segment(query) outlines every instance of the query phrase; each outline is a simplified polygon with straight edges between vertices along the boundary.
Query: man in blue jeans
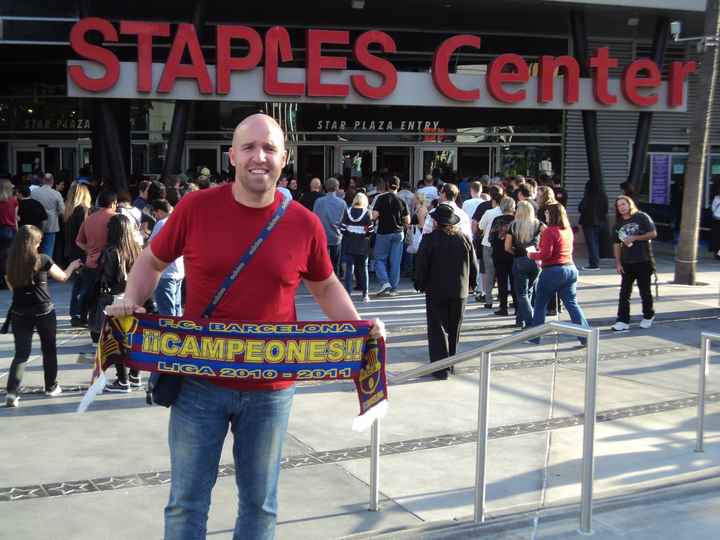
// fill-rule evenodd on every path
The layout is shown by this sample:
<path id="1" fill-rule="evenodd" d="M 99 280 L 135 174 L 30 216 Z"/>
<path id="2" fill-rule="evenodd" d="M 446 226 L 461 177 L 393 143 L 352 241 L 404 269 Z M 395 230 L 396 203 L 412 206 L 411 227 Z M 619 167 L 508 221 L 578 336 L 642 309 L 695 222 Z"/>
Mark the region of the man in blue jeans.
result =
<path id="1" fill-rule="evenodd" d="M 274 539 L 277 515 L 277 489 L 282 451 L 295 387 L 288 381 L 209 380 L 185 376 L 179 395 L 171 408 L 169 434 L 171 469 L 170 497 L 165 510 L 165 540 L 205 540 L 211 492 L 217 478 L 220 458 L 228 427 L 233 433 L 233 451 L 238 498 L 233 538 L 259 540 Z M 275 120 L 264 114 L 253 114 L 241 122 L 235 130 L 228 158 L 235 169 L 235 182 L 184 196 L 162 230 L 136 261 L 129 276 L 123 300 L 107 308 L 108 315 L 121 316 L 143 311 L 142 304 L 152 293 L 168 264 L 183 254 L 188 283 L 185 317 L 199 319 L 226 277 L 266 225 L 284 199 L 276 190 L 276 183 L 287 160 L 284 133 Z M 342 284 L 334 273 L 327 253 L 325 233 L 317 216 L 293 200 L 268 237 L 223 296 L 212 316 L 223 321 L 296 322 L 295 295 L 301 280 L 330 320 L 359 320 L 359 316 Z M 369 334 L 376 339 L 384 335 L 383 323 L 375 320 Z"/>
<path id="2" fill-rule="evenodd" d="M 185 276 L 183 257 L 176 258 L 176 260 L 169 264 L 162 274 L 155 291 L 155 300 L 157 305 L 158 313 L 163 315 L 182 316 L 183 312 L 182 307 L 182 283 Z M 154 217 L 157 220 L 149 239 L 151 241 L 162 229 L 173 210 L 173 208 L 166 199 L 158 199 L 151 202 Z"/>
<path id="3" fill-rule="evenodd" d="M 397 295 L 397 288 L 399 284 L 402 255 L 404 244 L 404 227 L 410 224 L 410 215 L 406 204 L 397 194 L 400 183 L 399 178 L 393 177 L 388 181 L 387 190 L 376 196 L 372 205 L 372 218 L 377 221 L 375 242 L 373 253 L 376 265 L 376 276 L 381 286 L 375 296 L 392 296 Z M 378 186 L 384 188 L 382 180 Z"/>

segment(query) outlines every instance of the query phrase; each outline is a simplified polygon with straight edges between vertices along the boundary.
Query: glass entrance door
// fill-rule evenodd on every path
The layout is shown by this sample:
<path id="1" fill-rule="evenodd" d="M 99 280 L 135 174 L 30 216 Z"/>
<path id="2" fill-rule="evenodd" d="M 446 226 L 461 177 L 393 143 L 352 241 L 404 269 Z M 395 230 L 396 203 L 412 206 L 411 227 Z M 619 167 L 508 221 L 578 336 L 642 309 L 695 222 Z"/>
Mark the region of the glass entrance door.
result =
<path id="1" fill-rule="evenodd" d="M 187 168 L 191 169 L 198 174 L 201 169 L 205 167 L 209 168 L 211 173 L 215 175 L 218 173 L 220 164 L 219 159 L 219 147 L 216 145 L 188 145 L 187 150 Z"/>
<path id="2" fill-rule="evenodd" d="M 23 147 L 16 147 L 15 152 L 15 170 L 16 174 L 24 175 L 42 171 L 44 166 L 44 157 L 43 148 Z"/>
<path id="3" fill-rule="evenodd" d="M 495 168 L 493 166 L 493 148 L 487 146 L 483 147 L 469 147 L 459 148 L 458 153 L 458 172 L 459 176 L 464 177 L 470 176 L 475 177 L 485 175 L 492 176 Z"/>
<path id="4" fill-rule="evenodd" d="M 441 146 L 428 148 L 423 146 L 417 153 L 417 162 L 416 169 L 421 177 L 431 173 L 435 178 L 440 178 L 447 181 L 454 179 L 457 169 L 457 147 Z"/>
<path id="5" fill-rule="evenodd" d="M 376 147 L 343 146 L 338 153 L 337 158 L 339 162 L 339 171 L 342 171 L 342 176 L 344 180 L 348 180 L 353 177 L 362 179 L 366 183 L 371 179 L 372 172 L 376 170 Z"/>
<path id="6" fill-rule="evenodd" d="M 386 169 L 391 176 L 398 176 L 401 181 L 408 181 L 412 184 L 414 184 L 413 180 L 417 180 L 419 178 L 413 178 L 412 173 L 412 157 L 413 155 L 411 147 L 403 147 L 387 146 L 387 147 L 377 147 L 377 168 L 381 172 Z"/>

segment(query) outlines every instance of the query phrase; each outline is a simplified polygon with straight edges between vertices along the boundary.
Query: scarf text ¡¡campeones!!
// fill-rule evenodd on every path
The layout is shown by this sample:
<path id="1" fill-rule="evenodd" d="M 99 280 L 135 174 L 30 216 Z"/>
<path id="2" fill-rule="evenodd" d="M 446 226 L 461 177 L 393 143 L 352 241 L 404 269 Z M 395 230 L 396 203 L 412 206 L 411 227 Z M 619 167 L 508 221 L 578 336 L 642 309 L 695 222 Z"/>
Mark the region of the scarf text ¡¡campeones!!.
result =
<path id="1" fill-rule="evenodd" d="M 374 419 L 383 416 L 387 406 L 387 383 L 385 369 L 385 343 L 369 337 L 370 321 L 329 322 L 256 323 L 137 314 L 124 317 L 107 317 L 99 341 L 95 376 L 99 377 L 111 364 L 118 363 L 143 371 L 202 377 L 212 380 L 283 381 L 353 380 L 356 386 L 361 413 L 353 424 L 353 429 L 363 429 Z"/>

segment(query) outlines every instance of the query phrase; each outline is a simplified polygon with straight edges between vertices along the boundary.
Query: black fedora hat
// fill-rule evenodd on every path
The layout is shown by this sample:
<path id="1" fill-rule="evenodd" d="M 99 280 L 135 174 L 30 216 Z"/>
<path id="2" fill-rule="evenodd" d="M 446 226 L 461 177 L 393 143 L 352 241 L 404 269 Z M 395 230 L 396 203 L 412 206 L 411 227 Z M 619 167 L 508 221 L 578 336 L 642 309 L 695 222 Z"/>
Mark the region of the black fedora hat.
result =
<path id="1" fill-rule="evenodd" d="M 460 217 L 455 214 L 452 207 L 450 205 L 440 203 L 436 209 L 430 212 L 430 216 L 440 225 L 457 225 L 460 221 Z"/>

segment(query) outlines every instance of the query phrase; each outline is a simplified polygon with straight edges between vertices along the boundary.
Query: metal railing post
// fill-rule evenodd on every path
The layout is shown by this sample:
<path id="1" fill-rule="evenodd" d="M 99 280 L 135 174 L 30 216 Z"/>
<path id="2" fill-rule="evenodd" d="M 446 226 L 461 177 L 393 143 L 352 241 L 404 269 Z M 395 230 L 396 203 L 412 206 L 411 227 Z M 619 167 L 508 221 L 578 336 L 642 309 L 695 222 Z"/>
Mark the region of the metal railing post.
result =
<path id="1" fill-rule="evenodd" d="M 698 419 L 697 422 L 696 445 L 695 452 L 704 452 L 704 430 L 705 408 L 706 379 L 709 372 L 710 338 L 701 332 L 701 354 L 699 368 L 697 412 Z"/>
<path id="2" fill-rule="evenodd" d="M 581 484 L 581 502 L 580 533 L 585 534 L 592 534 L 592 507 L 594 472 L 594 450 L 596 414 L 597 376 L 599 352 L 599 329 L 593 328 L 587 339 L 584 418 L 583 437 L 583 450 Z"/>
<path id="3" fill-rule="evenodd" d="M 380 476 L 379 464 L 380 456 L 380 419 L 375 419 L 371 428 L 371 450 L 370 490 L 369 510 L 375 512 L 380 512 L 379 490 Z"/>
<path id="4" fill-rule="evenodd" d="M 488 442 L 488 414 L 490 383 L 491 363 L 491 353 L 486 352 L 482 352 L 480 362 L 479 388 L 478 409 L 478 421 L 476 454 L 476 477 L 475 486 L 474 519 L 475 523 L 483 523 L 485 519 L 486 477 L 487 448 Z"/>

